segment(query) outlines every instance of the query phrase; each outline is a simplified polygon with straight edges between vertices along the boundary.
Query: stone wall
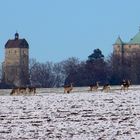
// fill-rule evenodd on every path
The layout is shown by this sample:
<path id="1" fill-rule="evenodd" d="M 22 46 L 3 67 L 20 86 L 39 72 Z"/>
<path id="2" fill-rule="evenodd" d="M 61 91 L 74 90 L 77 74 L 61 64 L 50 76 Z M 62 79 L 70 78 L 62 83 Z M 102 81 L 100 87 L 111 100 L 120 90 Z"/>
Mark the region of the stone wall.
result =
<path id="1" fill-rule="evenodd" d="M 5 83 L 9 83 L 17 86 L 24 86 L 28 84 L 29 84 L 29 62 L 28 49 L 26 48 L 6 48 L 5 51 L 5 56 L 4 67 L 3 65 L 4 69 L 4 81 Z"/>
<path id="2" fill-rule="evenodd" d="M 113 53 L 116 55 L 122 56 L 122 52 L 124 53 L 123 54 L 124 57 L 126 57 L 138 54 L 139 52 L 140 54 L 140 45 L 135 44 L 133 45 L 126 44 L 124 45 L 114 45 L 114 49 Z M 123 46 L 123 52 L 122 49 L 122 48 Z"/>

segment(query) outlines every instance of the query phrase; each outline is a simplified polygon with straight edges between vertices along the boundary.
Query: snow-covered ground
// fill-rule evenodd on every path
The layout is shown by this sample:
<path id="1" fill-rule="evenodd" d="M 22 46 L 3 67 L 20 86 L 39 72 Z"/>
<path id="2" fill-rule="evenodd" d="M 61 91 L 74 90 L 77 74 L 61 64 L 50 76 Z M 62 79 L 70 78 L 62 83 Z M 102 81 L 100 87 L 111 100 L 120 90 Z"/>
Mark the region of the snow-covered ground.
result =
<path id="1" fill-rule="evenodd" d="M 9 96 L 10 90 L 0 90 L 0 140 L 6 139 L 7 140 L 37 140 L 62 140 L 125 140 L 140 140 L 140 86 L 134 86 L 126 92 L 122 92 L 118 89 L 121 87 L 113 87 L 109 93 L 101 92 L 102 91 L 94 92 L 88 92 L 88 87 L 82 88 L 74 88 L 73 92 L 69 94 L 64 94 L 62 88 L 50 89 L 37 89 L 37 95 L 33 96 L 29 95 L 17 96 Z"/>

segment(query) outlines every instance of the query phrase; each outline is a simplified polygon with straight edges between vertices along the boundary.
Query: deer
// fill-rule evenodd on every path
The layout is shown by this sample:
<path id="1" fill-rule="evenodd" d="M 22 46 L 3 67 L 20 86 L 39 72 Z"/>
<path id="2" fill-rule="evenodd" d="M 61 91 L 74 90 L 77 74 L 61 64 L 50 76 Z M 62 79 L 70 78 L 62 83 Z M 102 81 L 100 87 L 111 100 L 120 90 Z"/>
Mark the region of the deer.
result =
<path id="1" fill-rule="evenodd" d="M 14 87 L 11 92 L 10 95 L 17 95 L 21 93 L 26 93 L 26 87 Z"/>
<path id="2" fill-rule="evenodd" d="M 14 87 L 10 93 L 10 95 L 19 95 L 17 94 L 23 93 L 27 94 L 27 93 L 31 94 L 33 92 L 35 95 L 36 91 L 36 87 Z"/>
<path id="3" fill-rule="evenodd" d="M 110 86 L 109 84 L 105 84 L 102 89 L 101 91 L 109 92 L 111 87 Z"/>
<path id="4" fill-rule="evenodd" d="M 90 87 L 89 91 L 94 91 L 92 90 L 96 91 L 97 91 L 97 90 L 99 87 L 99 82 L 95 82 L 97 83 L 90 85 Z"/>
<path id="5" fill-rule="evenodd" d="M 10 91 L 10 95 L 15 95 L 19 93 L 19 89 L 17 88 L 13 88 L 11 92 Z"/>
<path id="6" fill-rule="evenodd" d="M 31 95 L 32 91 L 35 95 L 36 91 L 36 87 L 30 87 L 32 86 L 28 87 L 28 91 Z"/>
<path id="7" fill-rule="evenodd" d="M 130 80 L 123 80 L 122 83 L 121 87 L 121 91 L 123 90 L 125 90 L 123 91 L 128 90 L 129 86 L 130 86 L 131 82 Z"/>
<path id="8" fill-rule="evenodd" d="M 69 85 L 65 85 L 64 88 L 64 93 L 70 93 L 71 92 L 73 88 L 73 84 L 72 83 Z"/>

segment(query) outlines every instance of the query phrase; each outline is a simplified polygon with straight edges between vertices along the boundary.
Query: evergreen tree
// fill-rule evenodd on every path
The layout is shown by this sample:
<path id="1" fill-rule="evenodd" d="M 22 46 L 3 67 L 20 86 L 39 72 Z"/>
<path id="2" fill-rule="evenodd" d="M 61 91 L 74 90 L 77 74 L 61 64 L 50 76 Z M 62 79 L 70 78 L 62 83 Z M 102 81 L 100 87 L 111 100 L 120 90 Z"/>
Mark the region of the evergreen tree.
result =
<path id="1" fill-rule="evenodd" d="M 93 62 L 97 60 L 103 60 L 104 59 L 104 55 L 103 55 L 101 50 L 99 49 L 95 49 L 92 54 L 88 56 L 88 61 Z"/>

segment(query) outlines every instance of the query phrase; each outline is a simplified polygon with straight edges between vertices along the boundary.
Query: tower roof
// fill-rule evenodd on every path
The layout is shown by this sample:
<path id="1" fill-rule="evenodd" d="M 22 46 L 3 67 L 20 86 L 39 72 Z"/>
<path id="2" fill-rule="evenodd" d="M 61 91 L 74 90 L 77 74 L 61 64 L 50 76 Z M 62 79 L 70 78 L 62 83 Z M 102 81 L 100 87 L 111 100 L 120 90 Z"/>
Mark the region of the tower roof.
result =
<path id="1" fill-rule="evenodd" d="M 121 36 L 119 36 L 114 44 L 117 45 L 122 45 L 123 43 L 123 42 L 120 37 Z"/>
<path id="2" fill-rule="evenodd" d="M 18 39 L 19 35 L 17 32 L 15 35 L 15 39 L 12 39 L 8 40 L 6 44 L 5 43 L 5 48 L 29 48 L 29 46 L 28 42 L 24 39 L 19 39 L 19 37 Z"/>
<path id="3" fill-rule="evenodd" d="M 15 39 L 19 39 L 19 35 L 16 31 L 15 35 Z"/>
<path id="4" fill-rule="evenodd" d="M 140 44 L 140 30 L 129 42 L 129 44 Z"/>

